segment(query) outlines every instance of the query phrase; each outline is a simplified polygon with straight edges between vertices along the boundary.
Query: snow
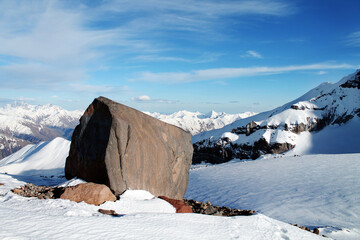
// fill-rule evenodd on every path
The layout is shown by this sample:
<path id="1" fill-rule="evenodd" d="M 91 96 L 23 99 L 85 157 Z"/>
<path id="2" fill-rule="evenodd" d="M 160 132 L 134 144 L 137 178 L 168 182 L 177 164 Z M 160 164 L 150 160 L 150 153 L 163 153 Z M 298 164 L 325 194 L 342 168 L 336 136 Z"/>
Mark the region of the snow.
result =
<path id="1" fill-rule="evenodd" d="M 198 133 L 215 129 L 221 128 L 239 119 L 246 118 L 257 114 L 253 112 L 249 112 L 234 114 L 220 113 L 213 111 L 207 114 L 205 114 L 198 112 L 192 112 L 184 110 L 182 111 L 176 112 L 172 114 L 167 115 L 167 114 L 144 112 L 149 115 L 167 123 L 177 126 L 189 132 L 193 135 L 198 134 Z"/>
<path id="2" fill-rule="evenodd" d="M 9 104 L 2 108 L 0 108 L 0 115 L 10 116 L 28 120 L 34 123 L 42 125 L 55 127 L 66 128 L 74 128 L 78 124 L 78 120 L 82 115 L 84 111 L 77 110 L 73 111 L 69 111 L 57 106 L 51 104 L 43 105 L 31 105 L 24 102 L 14 102 L 13 104 Z"/>
<path id="3" fill-rule="evenodd" d="M 222 134 L 221 138 L 229 138 L 231 142 L 235 142 L 239 137 L 238 135 L 228 132 L 226 132 Z"/>
<path id="4" fill-rule="evenodd" d="M 327 126 L 326 128 L 319 132 L 312 134 L 307 141 L 299 141 L 298 145 L 307 144 L 307 147 L 303 150 L 301 154 L 313 154 L 324 153 L 328 154 L 351 153 L 360 153 L 360 118 L 355 117 L 346 124 L 340 126 L 336 125 Z"/>
<path id="5" fill-rule="evenodd" d="M 321 228 L 323 232 L 338 239 L 360 239 L 360 153 L 354 154 L 309 155 L 292 157 L 275 156 L 266 156 L 259 160 L 228 163 L 193 169 L 190 174 L 189 187 L 185 197 L 196 199 L 200 201 L 208 201 L 216 205 L 224 205 L 235 208 L 246 209 L 253 209 L 272 218 L 290 223 Z"/>
<path id="6" fill-rule="evenodd" d="M 357 71 L 345 77 L 335 84 L 329 83 L 324 83 L 313 89 L 297 99 L 272 110 L 242 119 L 237 120 L 221 128 L 199 133 L 192 138 L 192 143 L 199 143 L 200 146 L 210 147 L 220 139 L 224 134 L 237 132 L 236 129 L 245 129 L 248 123 L 254 122 L 259 125 L 259 129 L 248 136 L 238 132 L 238 139 L 233 143 L 251 145 L 263 137 L 269 144 L 278 143 L 289 143 L 293 145 L 303 145 L 296 150 L 301 154 L 306 153 L 342 153 L 359 152 L 360 148 L 358 143 L 360 130 L 360 124 L 352 122 L 359 122 L 360 91 L 356 88 L 344 88 L 339 86 L 348 81 L 352 81 L 360 70 Z M 329 115 L 334 117 L 326 132 L 322 130 L 318 133 L 306 134 L 296 134 L 291 131 L 300 124 L 304 124 L 306 130 Z M 354 118 L 348 123 L 337 122 L 334 120 L 345 116 L 351 116 Z M 336 140 L 341 136 L 341 141 Z M 354 138 L 345 137 L 349 135 Z M 311 148 L 316 145 L 316 149 Z"/>
<path id="7" fill-rule="evenodd" d="M 280 221 L 261 214 L 250 216 L 224 217 L 195 214 L 175 214 L 175 209 L 166 201 L 153 197 L 150 192 L 133 190 L 126 191 L 116 202 L 107 202 L 99 206 L 89 205 L 83 202 L 77 203 L 61 199 L 54 199 L 42 200 L 35 198 L 26 198 L 13 194 L 10 190 L 28 182 L 68 186 L 84 182 L 78 179 L 67 181 L 63 178 L 63 172 L 59 171 L 58 167 L 63 166 L 69 149 L 68 141 L 63 139 L 56 139 L 49 142 L 28 146 L 5 159 L 0 160 L 0 183 L 6 184 L 0 186 L 0 218 L 2 222 L 0 229 L 0 239 L 122 239 L 258 239 L 322 239 L 321 237 Z M 215 168 L 209 167 L 191 171 L 189 189 L 194 193 L 195 188 L 199 194 L 205 190 L 199 188 L 207 185 L 205 181 L 193 182 L 197 174 Z M 211 192 L 216 193 L 217 198 L 229 199 L 232 195 L 220 188 L 218 184 L 211 184 L 212 188 Z M 121 215 L 115 217 L 98 213 L 99 208 L 114 210 Z M 218 179 L 220 184 L 222 178 L 232 180 L 232 175 L 228 174 Z M 36 166 L 36 170 L 27 161 L 34 163 L 35 159 L 39 162 Z M 233 171 L 235 165 L 228 165 L 228 173 Z M 52 177 L 46 175 L 49 171 L 57 174 Z M 12 171 L 17 174 L 5 174 L 4 170 Z M 54 169 L 49 169 L 50 165 L 54 165 Z M 214 174 L 214 179 L 220 175 Z M 201 198 L 198 193 L 195 198 Z M 239 182 L 234 182 L 237 186 L 239 186 Z M 234 191 L 239 189 L 233 186 Z M 225 197 L 227 193 L 230 197 Z"/>
<path id="8" fill-rule="evenodd" d="M 49 142 L 42 142 L 36 145 L 28 145 L 17 152 L 16 153 L 5 158 L 0 161 L 0 171 L 10 174 L 35 175 L 39 169 L 46 176 L 54 174 L 58 172 L 63 172 L 65 165 L 65 160 L 68 155 L 69 150 L 70 146 L 70 141 L 69 141 L 59 137 Z M 51 156 L 52 161 L 48 161 L 50 156 Z"/>

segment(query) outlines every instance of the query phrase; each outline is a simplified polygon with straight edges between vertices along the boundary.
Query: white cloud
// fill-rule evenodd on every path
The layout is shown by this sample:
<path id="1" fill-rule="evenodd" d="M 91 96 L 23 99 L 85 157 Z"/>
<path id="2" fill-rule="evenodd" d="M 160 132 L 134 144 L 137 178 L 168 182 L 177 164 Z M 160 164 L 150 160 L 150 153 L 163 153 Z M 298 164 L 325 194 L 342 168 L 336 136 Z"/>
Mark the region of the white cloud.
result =
<path id="1" fill-rule="evenodd" d="M 127 86 L 122 86 L 102 85 L 98 85 L 84 84 L 80 84 L 76 83 L 74 84 L 70 84 L 71 91 L 72 90 L 78 92 L 88 93 L 91 94 L 95 94 L 99 95 L 111 93 L 118 93 L 116 94 L 128 92 L 130 91 L 130 88 Z"/>
<path id="2" fill-rule="evenodd" d="M 327 71 L 320 71 L 316 74 L 320 75 L 324 75 L 328 73 Z"/>
<path id="3" fill-rule="evenodd" d="M 279 67 L 260 67 L 238 68 L 218 68 L 212 69 L 196 70 L 189 72 L 169 72 L 159 73 L 145 72 L 141 73 L 139 77 L 131 80 L 134 81 L 160 82 L 161 83 L 184 83 L 202 81 L 215 80 L 244 77 L 253 76 L 265 75 L 278 74 L 295 71 L 304 70 L 319 70 L 321 71 L 329 69 L 356 69 L 359 67 L 354 65 L 346 64 L 340 64 L 320 63 L 315 64 L 303 65 L 295 65 Z"/>
<path id="4" fill-rule="evenodd" d="M 141 102 L 150 101 L 152 100 L 151 97 L 150 97 L 146 95 L 142 95 L 137 97 L 132 97 L 131 100 L 134 101 Z"/>
<path id="5" fill-rule="evenodd" d="M 172 104 L 177 102 L 179 101 L 175 101 L 163 99 L 153 99 L 147 95 L 142 95 L 137 97 L 133 97 L 132 96 L 131 101 L 137 102 L 150 103 L 161 103 Z"/>
<path id="6" fill-rule="evenodd" d="M 360 31 L 356 32 L 355 32 L 349 35 L 347 39 L 347 41 L 346 41 L 349 46 L 353 46 L 360 47 Z"/>
<path id="7" fill-rule="evenodd" d="M 246 52 L 246 54 L 240 56 L 242 57 L 246 57 L 255 58 L 262 59 L 263 57 L 261 54 L 255 51 L 251 50 L 250 50 Z"/>

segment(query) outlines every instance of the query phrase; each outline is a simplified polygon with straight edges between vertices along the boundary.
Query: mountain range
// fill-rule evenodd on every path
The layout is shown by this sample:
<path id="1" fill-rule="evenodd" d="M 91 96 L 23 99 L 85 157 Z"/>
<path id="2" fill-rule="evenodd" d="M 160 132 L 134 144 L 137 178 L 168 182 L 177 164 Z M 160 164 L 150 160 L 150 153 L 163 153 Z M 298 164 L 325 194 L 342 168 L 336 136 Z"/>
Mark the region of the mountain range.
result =
<path id="1" fill-rule="evenodd" d="M 155 112 L 154 113 L 146 112 L 145 113 L 160 120 L 165 122 L 179 127 L 189 132 L 193 135 L 195 135 L 201 132 L 217 129 L 221 128 L 237 120 L 249 117 L 258 114 L 253 112 L 249 112 L 233 114 L 228 114 L 223 112 L 219 113 L 214 111 L 205 114 L 198 112 L 192 112 L 184 110 L 183 111 L 179 111 L 172 114 L 163 114 Z"/>
<path id="2" fill-rule="evenodd" d="M 235 158 L 240 159 L 255 159 L 264 154 L 279 154 L 290 150 L 294 153 L 302 154 L 309 150 L 313 144 L 325 144 L 329 142 L 336 143 L 328 147 L 329 148 L 344 144 L 347 149 L 345 152 L 360 152 L 359 142 L 360 124 L 359 120 L 360 116 L 360 70 L 343 78 L 338 82 L 334 84 L 330 83 L 324 83 L 306 93 L 302 96 L 290 102 L 272 110 L 255 115 L 248 118 L 238 120 L 220 129 L 204 132 L 193 136 L 194 154 L 193 163 L 207 162 L 216 163 L 225 162 Z M 351 137 L 342 133 L 342 129 L 351 135 Z M 322 139 L 322 142 L 313 142 Z M 343 154 L 344 149 L 339 149 Z M 331 152 L 331 148 L 327 150 Z"/>
<path id="3" fill-rule="evenodd" d="M 22 102 L 14 102 L 13 104 L 9 104 L 0 109 L 0 159 L 9 155 L 15 152 L 21 148 L 29 144 L 35 144 L 44 141 L 48 141 L 60 136 L 70 141 L 73 130 L 84 112 L 80 110 L 68 111 L 58 106 L 49 104 L 45 105 L 32 105 Z M 209 114 L 205 114 L 198 112 L 192 112 L 183 110 L 171 114 L 167 114 L 144 112 L 151 116 L 184 129 L 194 135 L 201 132 L 221 128 L 239 119 L 245 118 L 257 114 L 252 112 L 240 113 L 236 114 L 218 113 L 212 110 Z"/>
<path id="4" fill-rule="evenodd" d="M 14 102 L 13 104 L 9 104 L 2 108 L 0 108 L 0 159 L 15 152 L 27 144 L 36 143 L 43 141 L 48 141 L 60 136 L 70 140 L 73 129 L 78 123 L 79 119 L 83 113 L 83 111 L 68 111 L 58 106 L 49 104 L 45 105 L 32 105 L 22 102 Z"/>

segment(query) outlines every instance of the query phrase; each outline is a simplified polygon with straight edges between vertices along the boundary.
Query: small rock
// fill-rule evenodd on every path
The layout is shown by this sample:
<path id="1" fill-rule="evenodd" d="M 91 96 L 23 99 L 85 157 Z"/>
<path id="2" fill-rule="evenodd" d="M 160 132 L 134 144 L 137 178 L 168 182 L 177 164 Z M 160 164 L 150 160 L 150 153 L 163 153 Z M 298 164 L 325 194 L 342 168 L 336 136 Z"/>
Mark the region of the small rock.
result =
<path id="1" fill-rule="evenodd" d="M 164 200 L 168 202 L 176 208 L 176 213 L 193 213 L 193 210 L 191 206 L 187 204 L 183 201 L 174 199 L 171 199 L 164 196 L 160 196 L 159 198 Z"/>
<path id="2" fill-rule="evenodd" d="M 320 233 L 319 229 L 317 228 L 316 227 L 313 231 L 313 233 L 319 235 Z"/>
<path id="3" fill-rule="evenodd" d="M 98 205 L 99 205 L 107 201 L 116 201 L 116 197 L 106 185 L 93 183 L 85 183 L 74 186 L 65 188 L 64 192 L 61 194 L 60 198 L 62 199 L 66 199 L 77 202 L 81 202 L 83 201 L 89 204 Z"/>
<path id="4" fill-rule="evenodd" d="M 119 214 L 118 214 L 113 210 L 99 209 L 98 208 L 98 212 L 99 212 L 106 215 L 119 216 Z"/>
<path id="5" fill-rule="evenodd" d="M 5 185 L 2 183 L 0 183 L 0 186 Z"/>
<path id="6" fill-rule="evenodd" d="M 212 215 L 216 213 L 217 211 L 217 209 L 211 205 L 208 205 L 204 212 L 204 214 L 208 215 Z"/>

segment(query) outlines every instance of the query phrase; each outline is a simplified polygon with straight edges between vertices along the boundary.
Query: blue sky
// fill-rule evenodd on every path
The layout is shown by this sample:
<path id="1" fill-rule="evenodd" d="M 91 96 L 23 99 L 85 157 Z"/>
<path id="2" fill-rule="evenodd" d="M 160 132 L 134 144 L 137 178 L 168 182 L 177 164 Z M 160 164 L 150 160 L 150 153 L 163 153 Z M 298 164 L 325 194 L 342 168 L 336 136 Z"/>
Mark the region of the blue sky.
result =
<path id="1" fill-rule="evenodd" d="M 207 112 L 212 110 L 232 113 L 248 111 L 260 112 L 274 108 L 296 98 L 323 82 L 336 82 L 344 76 L 353 72 L 360 66 L 360 23 L 359 19 L 360 1 L 356 0 L 279 0 L 269 1 L 265 0 L 243 1 L 239 0 L 211 1 L 166 0 L 62 1 L 0 1 L 0 104 L 4 105 L 15 100 L 25 101 L 31 104 L 55 104 L 70 110 L 86 108 L 94 98 L 101 95 L 143 111 L 170 113 L 180 110 Z"/>

